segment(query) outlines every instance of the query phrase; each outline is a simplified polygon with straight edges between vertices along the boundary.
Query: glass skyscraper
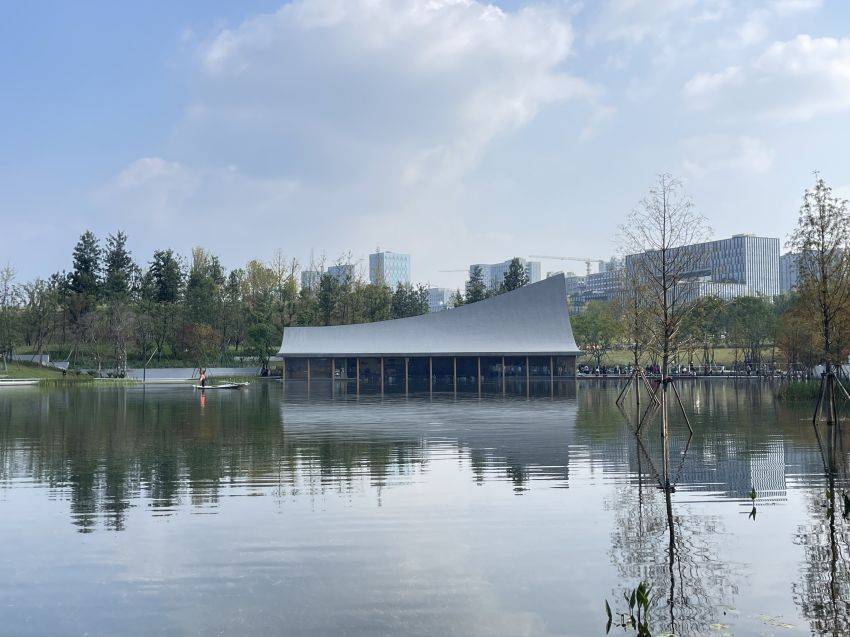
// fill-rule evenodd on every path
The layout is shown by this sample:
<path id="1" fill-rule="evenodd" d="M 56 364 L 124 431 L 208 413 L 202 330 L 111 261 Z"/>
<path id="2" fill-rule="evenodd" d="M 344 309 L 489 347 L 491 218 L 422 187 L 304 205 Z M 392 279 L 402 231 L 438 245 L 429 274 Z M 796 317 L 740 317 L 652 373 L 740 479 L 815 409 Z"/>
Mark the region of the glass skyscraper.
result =
<path id="1" fill-rule="evenodd" d="M 370 283 L 375 284 L 385 284 L 394 290 L 400 283 L 404 285 L 411 283 L 411 258 L 409 254 L 405 254 L 383 251 L 374 253 L 369 255 L 369 265 Z"/>
<path id="2" fill-rule="evenodd" d="M 726 300 L 740 296 L 757 296 L 772 297 L 780 294 L 780 247 L 778 238 L 739 234 L 730 238 L 696 244 L 677 249 L 699 252 L 699 271 L 684 274 L 684 280 L 692 289 L 692 296 L 718 296 Z M 626 268 L 632 267 L 644 254 L 634 254 L 626 257 Z"/>

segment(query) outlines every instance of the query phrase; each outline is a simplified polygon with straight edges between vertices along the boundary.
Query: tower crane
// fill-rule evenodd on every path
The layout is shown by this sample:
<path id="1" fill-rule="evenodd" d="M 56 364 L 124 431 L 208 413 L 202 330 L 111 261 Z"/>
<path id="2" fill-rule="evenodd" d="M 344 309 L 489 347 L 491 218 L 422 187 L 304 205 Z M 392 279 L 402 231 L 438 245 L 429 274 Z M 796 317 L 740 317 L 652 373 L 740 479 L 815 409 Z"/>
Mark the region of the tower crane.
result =
<path id="1" fill-rule="evenodd" d="M 584 257 L 562 256 L 532 255 L 528 258 L 568 261 L 575 261 L 584 262 L 586 265 L 586 273 L 591 275 L 591 268 L 593 263 L 598 263 L 600 264 L 605 263 L 606 259 Z"/>

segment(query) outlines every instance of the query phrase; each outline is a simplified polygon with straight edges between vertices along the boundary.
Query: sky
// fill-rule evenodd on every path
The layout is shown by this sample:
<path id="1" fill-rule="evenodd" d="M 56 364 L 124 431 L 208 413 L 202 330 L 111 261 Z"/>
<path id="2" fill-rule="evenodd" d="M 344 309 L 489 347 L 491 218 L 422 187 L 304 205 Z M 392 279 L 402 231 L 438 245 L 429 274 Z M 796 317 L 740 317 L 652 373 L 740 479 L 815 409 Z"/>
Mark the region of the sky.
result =
<path id="1" fill-rule="evenodd" d="M 210 249 L 229 269 L 281 253 L 305 266 L 351 258 L 365 271 L 375 248 L 412 254 L 413 281 L 450 288 L 461 285 L 468 265 L 536 254 L 607 258 L 617 253 L 617 229 L 663 171 L 679 176 L 717 239 L 741 232 L 778 237 L 785 243 L 815 170 L 843 196 L 850 197 L 850 4 L 844 0 L 602 0 L 589 1 L 353 0 L 120 2 L 10 4 L 0 25 L 0 263 L 10 263 L 24 280 L 67 268 L 78 236 L 88 228 L 101 237 L 123 229 L 136 260 L 146 264 L 154 249 L 171 248 L 187 256 L 198 245 Z M 544 261 L 543 270 L 584 270 L 581 262 Z"/>

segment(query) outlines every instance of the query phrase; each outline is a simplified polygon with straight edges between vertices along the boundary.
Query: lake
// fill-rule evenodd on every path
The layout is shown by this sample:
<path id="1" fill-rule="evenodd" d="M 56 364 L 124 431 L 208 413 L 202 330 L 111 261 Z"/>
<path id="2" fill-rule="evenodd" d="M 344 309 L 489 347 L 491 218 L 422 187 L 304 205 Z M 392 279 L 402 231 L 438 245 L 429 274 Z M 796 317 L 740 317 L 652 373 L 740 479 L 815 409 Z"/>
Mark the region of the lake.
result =
<path id="1" fill-rule="evenodd" d="M 850 633 L 850 532 L 842 497 L 848 485 L 845 425 L 816 436 L 810 420 L 812 406 L 779 404 L 766 381 L 717 379 L 681 383 L 695 432 L 691 438 L 680 414 L 672 412 L 667 471 L 675 489 L 668 499 L 661 487 L 665 455 L 658 422 L 644 432 L 642 445 L 633 434 L 634 414 L 616 408 L 617 382 L 591 380 L 561 383 L 537 396 L 349 396 L 292 382 L 257 381 L 243 391 L 199 393 L 187 387 L 0 388 L 0 633 L 12 635 L 604 635 L 607 599 L 615 614 L 628 608 L 622 596 L 644 580 L 652 585 L 650 617 L 654 635 L 845 635 Z"/>

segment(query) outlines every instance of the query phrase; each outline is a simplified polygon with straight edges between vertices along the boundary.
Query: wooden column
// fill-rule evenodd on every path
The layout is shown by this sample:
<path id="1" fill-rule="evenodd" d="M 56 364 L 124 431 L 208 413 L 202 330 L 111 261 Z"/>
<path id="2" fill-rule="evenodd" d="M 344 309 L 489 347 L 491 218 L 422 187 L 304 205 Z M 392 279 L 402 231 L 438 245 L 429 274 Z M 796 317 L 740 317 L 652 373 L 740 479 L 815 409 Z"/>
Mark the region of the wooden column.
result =
<path id="1" fill-rule="evenodd" d="M 405 360 L 405 396 L 407 396 L 409 391 L 409 357 L 405 357 L 404 362 Z"/>
<path id="2" fill-rule="evenodd" d="M 505 366 L 505 358 L 503 355 L 502 360 L 501 370 L 502 374 L 502 395 L 504 398 L 506 389 L 505 386 L 506 380 L 505 375 L 506 377 Z"/>
<path id="3" fill-rule="evenodd" d="M 526 389 L 527 397 L 531 396 L 530 395 L 530 361 L 529 356 L 526 356 Z"/>
<path id="4" fill-rule="evenodd" d="M 431 394 L 433 390 L 433 371 L 432 358 L 433 357 L 429 356 L 429 394 Z"/>
<path id="5" fill-rule="evenodd" d="M 331 357 L 331 379 L 332 395 L 332 399 L 335 395 L 335 369 L 336 371 L 335 364 L 335 358 Z"/>
<path id="6" fill-rule="evenodd" d="M 306 368 L 307 373 L 307 377 L 308 387 L 311 380 L 311 368 L 310 359 L 309 356 L 306 360 L 307 364 L 307 370 Z"/>
<path id="7" fill-rule="evenodd" d="M 456 396 L 457 390 L 457 357 L 453 357 L 453 391 Z"/>
<path id="8" fill-rule="evenodd" d="M 481 360 L 480 355 L 477 359 L 477 375 L 478 395 L 481 399 L 482 388 L 481 365 Z"/>
<path id="9" fill-rule="evenodd" d="M 287 360 L 284 356 L 282 363 L 282 374 L 281 378 L 284 383 L 286 380 L 286 364 Z"/>
<path id="10" fill-rule="evenodd" d="M 384 390 L 384 357 L 380 357 L 380 375 L 381 373 L 380 386 L 381 395 L 383 398 Z"/>
<path id="11" fill-rule="evenodd" d="M 359 398 L 360 382 L 360 361 L 358 356 L 356 359 L 356 393 Z"/>

